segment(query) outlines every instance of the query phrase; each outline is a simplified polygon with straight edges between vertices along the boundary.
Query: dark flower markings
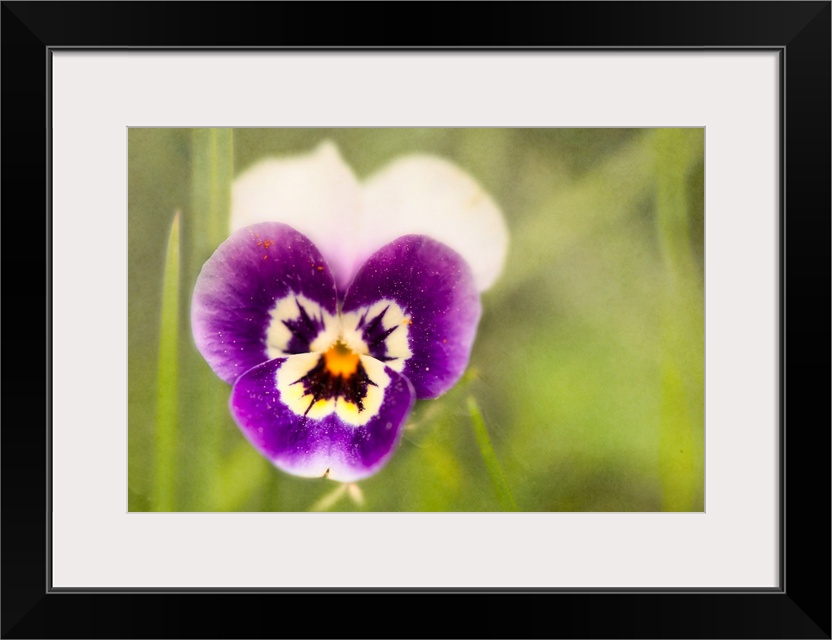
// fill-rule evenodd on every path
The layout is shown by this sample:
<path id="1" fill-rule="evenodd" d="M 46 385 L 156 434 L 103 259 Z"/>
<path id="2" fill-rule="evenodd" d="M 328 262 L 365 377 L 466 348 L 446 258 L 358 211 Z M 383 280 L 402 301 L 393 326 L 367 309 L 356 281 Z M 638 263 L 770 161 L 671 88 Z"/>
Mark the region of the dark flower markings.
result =
<path id="1" fill-rule="evenodd" d="M 362 316 L 356 329 L 362 329 L 362 336 L 370 351 L 374 358 L 384 362 L 397 359 L 386 355 L 387 351 L 386 338 L 398 328 L 398 324 L 388 329 L 384 329 L 382 322 L 384 316 L 389 308 L 389 305 L 367 323 L 367 312 Z"/>
<path id="2" fill-rule="evenodd" d="M 290 320 L 282 320 L 283 324 L 292 334 L 292 338 L 286 348 L 285 353 L 290 354 L 294 354 L 305 353 L 309 351 L 309 345 L 324 327 L 323 317 L 314 318 L 310 316 L 306 309 L 297 298 L 295 300 L 301 317 Z"/>
<path id="3" fill-rule="evenodd" d="M 360 362 L 353 374 L 345 377 L 340 375 L 334 374 L 327 368 L 325 356 L 321 355 L 317 364 L 306 374 L 291 384 L 303 383 L 306 395 L 311 395 L 312 399 L 303 416 L 306 416 L 314 404 L 320 400 L 338 399 L 340 398 L 357 406 L 359 412 L 364 410 L 363 401 L 367 394 L 368 385 L 377 386 L 368 376 Z"/>
<path id="4" fill-rule="evenodd" d="M 317 401 L 341 398 L 357 406 L 359 412 L 363 411 L 368 385 L 377 386 L 369 377 L 359 361 L 355 372 L 347 376 L 334 374 L 328 369 L 325 356 L 321 355 L 317 365 L 306 374 L 291 384 L 303 383 L 305 394 L 313 397 L 304 413 L 305 417 Z M 300 314 L 298 318 L 281 321 L 293 335 L 285 351 L 288 355 L 308 352 L 309 345 L 324 327 L 323 317 L 312 317 L 297 298 L 295 300 Z M 382 322 L 389 305 L 367 322 L 367 311 L 362 315 L 355 330 L 362 330 L 362 337 L 374 358 L 384 362 L 397 358 L 385 355 L 387 351 L 386 339 L 397 329 L 398 325 L 385 329 Z"/>

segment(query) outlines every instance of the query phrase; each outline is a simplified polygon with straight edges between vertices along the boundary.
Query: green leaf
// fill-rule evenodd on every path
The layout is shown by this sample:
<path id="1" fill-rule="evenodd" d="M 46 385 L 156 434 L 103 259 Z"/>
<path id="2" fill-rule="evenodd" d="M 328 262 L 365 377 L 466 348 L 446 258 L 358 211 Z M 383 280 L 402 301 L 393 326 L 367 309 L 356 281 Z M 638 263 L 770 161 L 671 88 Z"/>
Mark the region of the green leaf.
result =
<path id="1" fill-rule="evenodd" d="M 478 406 L 473 396 L 469 396 L 467 400 L 468 411 L 480 451 L 497 495 L 503 505 L 505 510 L 518 511 L 517 507 L 502 473 L 491 443 L 487 429 Z"/>
<path id="2" fill-rule="evenodd" d="M 155 475 L 153 489 L 153 509 L 159 511 L 174 511 L 176 507 L 175 491 L 176 475 L 176 453 L 178 449 L 178 360 L 177 345 L 179 316 L 178 311 L 180 264 L 179 259 L 179 216 L 177 212 L 172 223 L 167 247 L 164 271 L 157 381 L 156 429 L 155 434 Z"/>

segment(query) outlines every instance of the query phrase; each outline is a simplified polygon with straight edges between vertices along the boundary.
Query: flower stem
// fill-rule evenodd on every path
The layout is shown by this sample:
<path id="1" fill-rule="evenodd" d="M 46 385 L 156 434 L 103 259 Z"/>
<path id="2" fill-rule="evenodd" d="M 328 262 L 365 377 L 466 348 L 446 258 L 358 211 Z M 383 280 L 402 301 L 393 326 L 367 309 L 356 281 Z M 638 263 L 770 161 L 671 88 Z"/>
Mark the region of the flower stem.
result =
<path id="1" fill-rule="evenodd" d="M 467 403 L 470 418 L 480 451 L 497 495 L 503 505 L 505 510 L 518 511 L 517 507 L 502 473 L 498 462 L 485 424 L 477 403 L 473 396 L 468 396 Z"/>
<path id="2" fill-rule="evenodd" d="M 311 512 L 322 512 L 327 511 L 333 507 L 339 500 L 347 494 L 348 486 L 347 484 L 339 484 L 334 490 L 326 494 L 312 505 L 308 510 Z"/>

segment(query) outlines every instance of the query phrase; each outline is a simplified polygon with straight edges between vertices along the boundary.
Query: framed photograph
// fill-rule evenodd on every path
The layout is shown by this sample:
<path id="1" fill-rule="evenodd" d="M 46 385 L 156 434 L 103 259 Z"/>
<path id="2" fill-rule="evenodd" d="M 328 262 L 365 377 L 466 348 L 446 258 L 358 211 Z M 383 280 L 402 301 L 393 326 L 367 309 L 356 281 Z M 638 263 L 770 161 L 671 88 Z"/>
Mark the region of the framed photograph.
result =
<path id="1" fill-rule="evenodd" d="M 559 3 L 483 6 L 484 40 L 435 36 L 413 47 L 377 41 L 370 6 L 354 5 L 358 28 L 343 41 L 343 19 L 320 18 L 312 5 L 257 3 L 154 4 L 3 3 L 5 197 L 7 333 L 7 396 L 3 443 L 3 637 L 436 636 L 436 625 L 412 610 L 430 601 L 435 619 L 467 620 L 453 635 L 524 637 L 830 637 L 829 440 L 829 419 L 830 3 L 606 3 Z M 277 630 L 256 611 L 293 604 L 301 596 L 330 612 L 314 631 L 291 621 Z M 409 622 L 404 632 L 338 623 L 380 599 Z M 45 216 L 13 216 L 24 195 L 44 206 Z M 15 343 L 35 345 L 36 356 L 10 356 Z M 434 5 L 423 5 L 414 23 L 431 25 Z M 313 35 L 286 26 L 313 23 Z"/>
<path id="2" fill-rule="evenodd" d="M 350 128 L 131 128 L 128 133 L 128 511 L 135 512 L 586 512 L 704 512 L 704 260 L 705 128 L 683 128 Z M 307 247 L 314 269 L 288 246 Z M 402 379 L 401 398 L 384 384 Z M 570 302 L 581 306 L 562 318 Z"/>

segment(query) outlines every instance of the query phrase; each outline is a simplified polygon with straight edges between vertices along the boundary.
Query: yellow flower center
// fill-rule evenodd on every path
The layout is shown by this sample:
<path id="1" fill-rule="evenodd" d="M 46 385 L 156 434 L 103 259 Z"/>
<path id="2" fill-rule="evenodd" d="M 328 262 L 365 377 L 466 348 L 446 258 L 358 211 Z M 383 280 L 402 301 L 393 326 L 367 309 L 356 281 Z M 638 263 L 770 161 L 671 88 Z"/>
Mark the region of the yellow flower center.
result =
<path id="1" fill-rule="evenodd" d="M 339 340 L 330 347 L 324 354 L 325 364 L 326 369 L 331 375 L 346 378 L 351 377 L 357 370 L 359 362 L 359 355 Z"/>

